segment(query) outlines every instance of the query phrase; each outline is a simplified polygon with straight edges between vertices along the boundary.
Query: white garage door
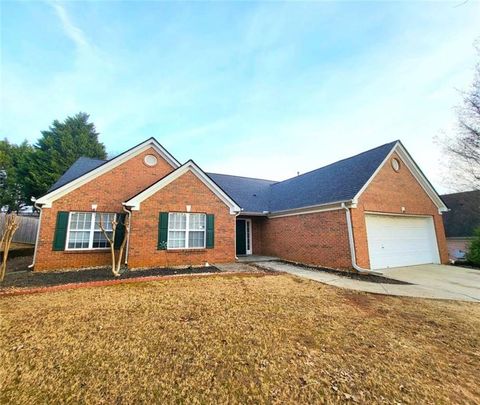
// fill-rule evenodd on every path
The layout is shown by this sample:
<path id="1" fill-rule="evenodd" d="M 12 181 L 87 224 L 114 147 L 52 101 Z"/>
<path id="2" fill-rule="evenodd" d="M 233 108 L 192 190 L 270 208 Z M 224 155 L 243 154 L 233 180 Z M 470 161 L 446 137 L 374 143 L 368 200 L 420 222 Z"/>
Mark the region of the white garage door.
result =
<path id="1" fill-rule="evenodd" d="M 432 217 L 407 217 L 383 215 L 366 215 L 367 236 L 371 269 L 376 269 L 432 263 L 439 263 L 439 258 L 433 221 Z"/>

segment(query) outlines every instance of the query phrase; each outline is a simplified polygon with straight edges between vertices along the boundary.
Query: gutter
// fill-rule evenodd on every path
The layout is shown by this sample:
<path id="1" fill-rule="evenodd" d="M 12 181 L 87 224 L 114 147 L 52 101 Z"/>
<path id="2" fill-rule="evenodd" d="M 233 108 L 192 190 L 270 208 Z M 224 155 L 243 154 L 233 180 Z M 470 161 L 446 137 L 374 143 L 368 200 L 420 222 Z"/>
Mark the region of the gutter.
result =
<path id="1" fill-rule="evenodd" d="M 346 215 L 347 226 L 348 232 L 349 244 L 351 256 L 352 266 L 358 273 L 366 275 L 371 274 L 381 274 L 381 273 L 373 271 L 369 269 L 365 269 L 357 265 L 356 260 L 355 248 L 353 232 L 350 209 L 346 205 L 345 203 L 342 203 L 341 206 L 345 211 Z"/>

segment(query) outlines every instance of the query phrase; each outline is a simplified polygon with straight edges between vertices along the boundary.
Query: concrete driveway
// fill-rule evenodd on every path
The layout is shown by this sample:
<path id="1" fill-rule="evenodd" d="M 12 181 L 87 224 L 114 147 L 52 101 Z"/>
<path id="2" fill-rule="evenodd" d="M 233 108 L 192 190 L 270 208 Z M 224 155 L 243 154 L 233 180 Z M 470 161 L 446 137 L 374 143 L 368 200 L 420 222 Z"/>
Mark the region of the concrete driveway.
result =
<path id="1" fill-rule="evenodd" d="M 398 280 L 404 281 L 448 294 L 453 294 L 466 297 L 480 301 L 480 270 L 469 269 L 455 266 L 430 264 L 428 265 L 423 265 L 385 269 L 380 270 L 384 277 L 392 278 Z"/>
<path id="2" fill-rule="evenodd" d="M 441 265 L 424 265 L 378 270 L 385 277 L 404 281 L 412 284 L 405 285 L 371 282 L 348 278 L 343 276 L 307 268 L 284 262 L 270 261 L 272 262 L 256 262 L 255 266 L 275 271 L 279 271 L 338 287 L 374 293 L 399 296 L 480 302 L 480 270 L 475 270 L 453 266 Z"/>

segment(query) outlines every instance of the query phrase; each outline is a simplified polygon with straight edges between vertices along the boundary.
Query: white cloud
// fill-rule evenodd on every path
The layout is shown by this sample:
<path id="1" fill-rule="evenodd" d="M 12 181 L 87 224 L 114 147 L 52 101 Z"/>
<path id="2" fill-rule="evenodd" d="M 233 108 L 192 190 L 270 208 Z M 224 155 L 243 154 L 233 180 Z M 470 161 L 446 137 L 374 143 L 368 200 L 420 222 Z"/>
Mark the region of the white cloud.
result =
<path id="1" fill-rule="evenodd" d="M 53 8 L 61 23 L 66 34 L 76 45 L 80 49 L 86 49 L 90 48 L 90 44 L 89 44 L 83 31 L 73 23 L 65 7 L 60 2 L 56 1 L 48 1 L 48 4 Z"/>

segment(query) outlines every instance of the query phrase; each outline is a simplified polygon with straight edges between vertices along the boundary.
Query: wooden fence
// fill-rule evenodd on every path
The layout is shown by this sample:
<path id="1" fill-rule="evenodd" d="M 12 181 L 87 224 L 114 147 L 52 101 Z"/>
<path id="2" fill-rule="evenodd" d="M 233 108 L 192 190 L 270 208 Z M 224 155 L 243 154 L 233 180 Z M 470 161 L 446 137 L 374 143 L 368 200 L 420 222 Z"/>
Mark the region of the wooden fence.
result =
<path id="1" fill-rule="evenodd" d="M 39 226 L 39 216 L 18 216 L 20 222 L 19 227 L 15 233 L 13 238 L 13 242 L 32 244 L 35 244 L 38 226 Z M 0 214 L 0 236 L 3 232 L 5 221 L 6 214 Z"/>

